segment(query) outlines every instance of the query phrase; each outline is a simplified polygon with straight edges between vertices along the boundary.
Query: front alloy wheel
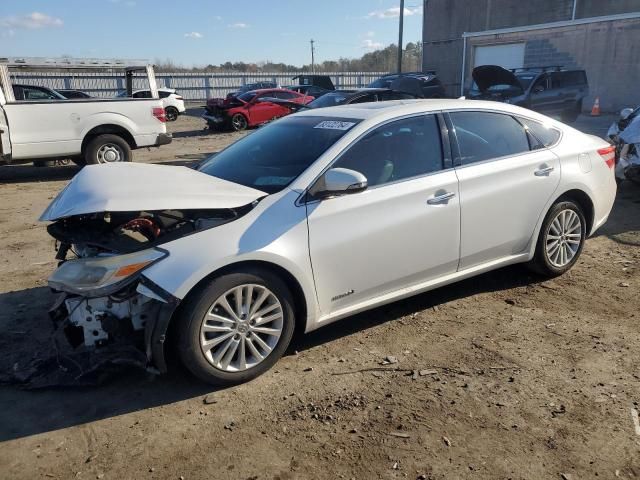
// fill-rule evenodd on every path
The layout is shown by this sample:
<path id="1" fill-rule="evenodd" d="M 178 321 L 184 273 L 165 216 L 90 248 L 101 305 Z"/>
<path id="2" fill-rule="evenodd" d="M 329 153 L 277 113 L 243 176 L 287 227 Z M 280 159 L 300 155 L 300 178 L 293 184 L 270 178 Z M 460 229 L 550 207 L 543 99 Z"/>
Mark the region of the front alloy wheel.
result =
<path id="1" fill-rule="evenodd" d="M 183 364 L 196 376 L 209 383 L 219 385 L 232 385 L 250 380 L 265 372 L 283 355 L 291 340 L 295 326 L 294 303 L 290 290 L 280 278 L 269 270 L 253 269 L 249 271 L 230 273 L 211 279 L 189 294 L 180 308 L 177 318 L 178 352 Z"/>
<path id="2" fill-rule="evenodd" d="M 226 372 L 238 372 L 254 367 L 268 357 L 277 344 L 283 330 L 283 311 L 279 300 L 267 287 L 255 284 L 243 284 L 227 291 L 216 300 L 203 318 L 200 330 L 200 344 L 204 355 L 212 366 Z"/>

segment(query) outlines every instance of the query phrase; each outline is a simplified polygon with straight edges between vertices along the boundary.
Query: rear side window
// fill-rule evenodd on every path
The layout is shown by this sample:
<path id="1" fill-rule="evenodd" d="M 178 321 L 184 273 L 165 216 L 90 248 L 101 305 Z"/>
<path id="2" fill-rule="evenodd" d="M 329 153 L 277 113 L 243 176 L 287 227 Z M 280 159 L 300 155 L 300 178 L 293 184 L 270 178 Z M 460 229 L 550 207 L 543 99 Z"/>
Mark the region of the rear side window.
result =
<path id="1" fill-rule="evenodd" d="M 518 119 L 529 131 L 544 147 L 548 147 L 556 143 L 560 137 L 560 132 L 552 127 L 547 127 L 539 122 L 524 118 L 518 116 Z"/>
<path id="2" fill-rule="evenodd" d="M 435 115 L 425 115 L 398 120 L 378 127 L 359 140 L 346 152 L 338 160 L 332 167 L 348 168 L 362 173 L 367 179 L 369 186 L 375 186 L 419 176 L 438 171 L 443 168 L 443 159 L 440 132 Z"/>
<path id="3" fill-rule="evenodd" d="M 529 141 L 524 127 L 509 115 L 487 112 L 451 112 L 450 116 L 455 132 L 459 149 L 459 161 L 462 165 L 466 165 L 490 159 L 519 154 L 530 150 Z"/>
<path id="4" fill-rule="evenodd" d="M 159 91 L 159 97 L 162 98 L 166 98 L 170 96 L 171 94 L 171 92 L 165 91 Z"/>
<path id="5" fill-rule="evenodd" d="M 586 84 L 586 75 L 584 71 L 568 71 L 564 72 L 556 72 L 552 73 L 551 78 L 552 88 L 572 87 L 581 86 Z"/>

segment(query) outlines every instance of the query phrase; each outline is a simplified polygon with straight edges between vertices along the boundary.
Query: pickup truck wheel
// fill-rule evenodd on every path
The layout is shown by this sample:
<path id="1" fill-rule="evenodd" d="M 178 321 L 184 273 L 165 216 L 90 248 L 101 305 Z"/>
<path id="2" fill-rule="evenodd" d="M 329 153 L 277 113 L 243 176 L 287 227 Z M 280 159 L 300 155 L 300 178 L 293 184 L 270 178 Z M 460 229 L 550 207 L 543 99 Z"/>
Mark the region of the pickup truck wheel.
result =
<path id="1" fill-rule="evenodd" d="M 239 113 L 238 113 L 234 115 L 233 116 L 231 120 L 231 125 L 234 131 L 240 131 L 245 130 L 248 126 L 248 122 L 246 118 L 243 114 Z"/>
<path id="2" fill-rule="evenodd" d="M 176 121 L 179 115 L 179 111 L 174 107 L 170 106 L 165 108 L 165 114 L 167 121 L 171 122 Z"/>
<path id="3" fill-rule="evenodd" d="M 178 352 L 184 366 L 203 381 L 218 385 L 232 385 L 248 381 L 267 371 L 283 355 L 292 339 L 295 323 L 292 295 L 284 282 L 277 276 L 266 270 L 256 269 L 247 272 L 230 273 L 213 279 L 188 296 L 177 317 Z"/>
<path id="4" fill-rule="evenodd" d="M 85 153 L 85 161 L 87 165 L 120 162 L 126 162 L 131 161 L 131 150 L 128 144 L 122 137 L 111 134 L 96 135 L 96 137 L 89 141 Z"/>

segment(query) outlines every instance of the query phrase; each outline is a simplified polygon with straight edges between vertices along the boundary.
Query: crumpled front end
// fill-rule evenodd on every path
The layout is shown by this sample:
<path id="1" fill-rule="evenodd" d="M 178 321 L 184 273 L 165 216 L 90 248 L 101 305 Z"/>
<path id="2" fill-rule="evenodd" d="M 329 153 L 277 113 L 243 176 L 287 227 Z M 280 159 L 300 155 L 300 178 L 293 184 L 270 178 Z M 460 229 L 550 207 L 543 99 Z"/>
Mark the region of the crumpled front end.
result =
<path id="1" fill-rule="evenodd" d="M 146 269 L 163 261 L 170 254 L 162 248 L 162 244 L 230 222 L 244 215 L 254 207 L 253 203 L 243 207 L 227 209 L 118 212 L 77 215 L 60 219 L 48 225 L 48 231 L 57 240 L 59 267 L 49 278 L 49 286 L 60 295 L 49 313 L 57 326 L 63 329 L 71 345 L 77 348 L 106 348 L 133 344 L 146 354 L 147 364 L 161 372 L 165 371 L 164 344 L 167 328 L 179 300 L 144 276 Z"/>

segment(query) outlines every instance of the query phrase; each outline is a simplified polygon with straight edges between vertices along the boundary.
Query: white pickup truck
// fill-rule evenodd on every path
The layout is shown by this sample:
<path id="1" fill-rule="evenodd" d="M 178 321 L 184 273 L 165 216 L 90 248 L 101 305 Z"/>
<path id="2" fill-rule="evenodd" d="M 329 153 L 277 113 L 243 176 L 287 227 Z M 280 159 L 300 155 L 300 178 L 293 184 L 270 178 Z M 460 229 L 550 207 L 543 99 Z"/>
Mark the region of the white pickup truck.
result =
<path id="1" fill-rule="evenodd" d="M 133 149 L 163 145 L 171 142 L 172 138 L 166 131 L 166 114 L 159 96 L 152 64 L 112 61 L 21 59 L 0 59 L 0 163 L 21 163 L 71 158 L 77 164 L 95 164 L 122 161 L 131 161 Z M 123 72 L 127 92 L 132 93 L 134 81 L 143 82 L 145 75 L 152 98 L 132 98 L 128 97 L 65 99 L 53 91 L 51 95 L 42 94 L 46 89 L 31 88 L 11 73 L 20 72 L 64 71 L 82 69 L 93 72 L 104 70 Z"/>

